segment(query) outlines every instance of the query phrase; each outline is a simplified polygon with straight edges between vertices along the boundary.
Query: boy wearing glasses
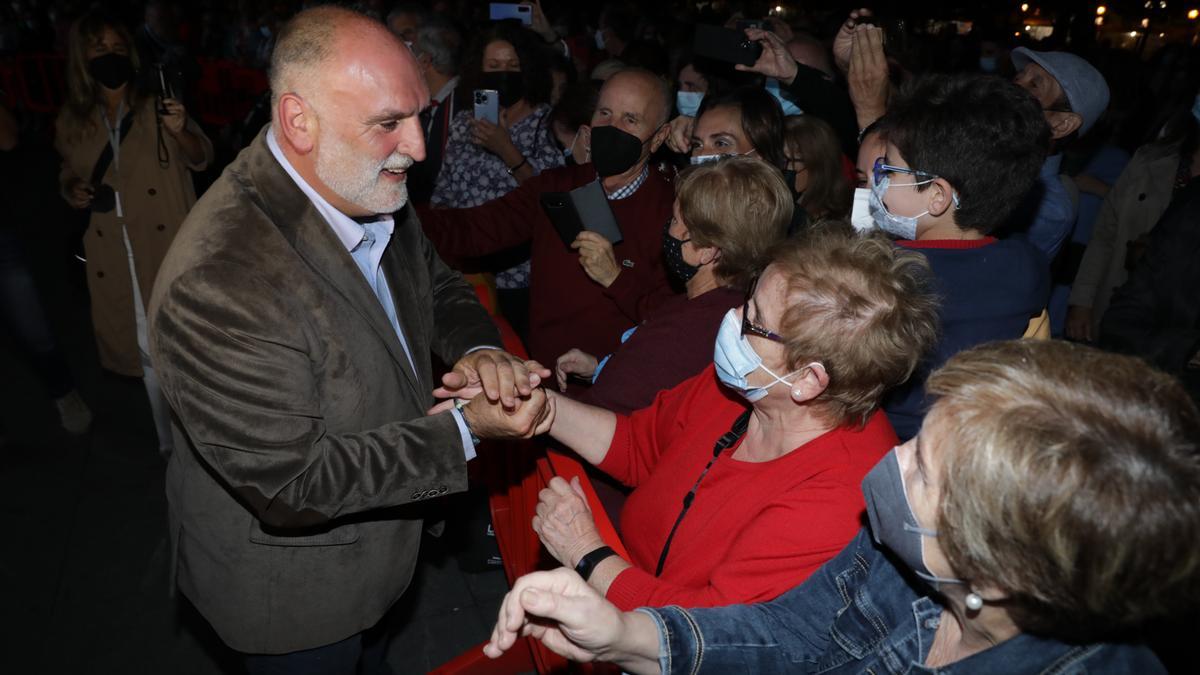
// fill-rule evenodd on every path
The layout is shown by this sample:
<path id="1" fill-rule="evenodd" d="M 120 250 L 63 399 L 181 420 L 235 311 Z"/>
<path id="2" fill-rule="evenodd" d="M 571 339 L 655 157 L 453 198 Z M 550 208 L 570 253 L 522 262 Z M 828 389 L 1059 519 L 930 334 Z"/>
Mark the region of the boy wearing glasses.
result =
<path id="1" fill-rule="evenodd" d="M 1021 337 L 1032 318 L 1045 308 L 1049 291 L 1049 263 L 1039 249 L 1021 239 L 998 239 L 991 234 L 1006 222 L 1034 184 L 1048 149 L 1050 132 L 1038 103 L 1016 85 L 987 75 L 926 76 L 898 93 L 880 127 L 887 151 L 873 164 L 870 212 L 877 226 L 897 238 L 897 245 L 921 251 L 930 263 L 941 300 L 942 336 L 932 353 L 907 382 L 890 393 L 883 406 L 901 440 L 915 436 L 925 412 L 924 382 L 927 374 L 955 353 L 984 342 Z"/>

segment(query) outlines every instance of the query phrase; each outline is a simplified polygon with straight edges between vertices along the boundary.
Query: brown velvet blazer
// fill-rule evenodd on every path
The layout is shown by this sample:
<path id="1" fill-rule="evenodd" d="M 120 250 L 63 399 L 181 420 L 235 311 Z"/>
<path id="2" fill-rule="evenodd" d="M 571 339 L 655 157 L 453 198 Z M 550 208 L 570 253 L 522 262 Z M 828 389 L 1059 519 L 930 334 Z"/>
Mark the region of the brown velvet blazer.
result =
<path id="1" fill-rule="evenodd" d="M 425 417 L 432 400 L 431 350 L 450 364 L 475 345 L 498 345 L 500 337 L 469 286 L 439 260 L 410 206 L 400 214 L 383 262 L 401 325 L 417 367 L 415 376 L 380 303 L 330 226 L 270 153 L 265 141 L 267 130 L 239 155 L 190 212 L 160 269 L 150 303 L 150 349 L 175 418 L 176 449 L 168 461 L 167 490 L 177 584 L 232 649 L 252 653 L 283 653 L 330 644 L 374 625 L 405 589 L 413 572 L 422 525 L 420 509 L 412 503 L 466 489 L 466 466 L 459 429 L 449 413 Z"/>

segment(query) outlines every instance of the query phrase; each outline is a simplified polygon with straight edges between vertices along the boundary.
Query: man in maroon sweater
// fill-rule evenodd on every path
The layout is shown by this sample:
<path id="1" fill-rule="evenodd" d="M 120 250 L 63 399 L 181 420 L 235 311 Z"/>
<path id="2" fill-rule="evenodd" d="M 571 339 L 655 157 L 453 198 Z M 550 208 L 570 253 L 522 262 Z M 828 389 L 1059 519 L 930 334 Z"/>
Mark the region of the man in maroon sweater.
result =
<path id="1" fill-rule="evenodd" d="M 472 258 L 492 254 L 527 242 L 531 243 L 530 355 L 547 364 L 574 346 L 594 354 L 607 354 L 617 349 L 622 332 L 641 321 L 643 309 L 670 291 L 661 258 L 662 232 L 671 215 L 674 194 L 670 178 L 648 165 L 650 155 L 663 143 L 669 130 L 666 123 L 671 106 L 670 89 L 659 77 L 639 69 L 629 69 L 612 76 L 602 88 L 591 126 L 591 163 L 545 171 L 499 199 L 468 209 L 420 209 L 419 214 L 427 235 L 444 258 Z M 598 234 L 584 231 L 570 247 L 566 246 L 541 208 L 539 197 L 547 191 L 570 191 L 600 177 L 624 239 L 613 247 Z"/>

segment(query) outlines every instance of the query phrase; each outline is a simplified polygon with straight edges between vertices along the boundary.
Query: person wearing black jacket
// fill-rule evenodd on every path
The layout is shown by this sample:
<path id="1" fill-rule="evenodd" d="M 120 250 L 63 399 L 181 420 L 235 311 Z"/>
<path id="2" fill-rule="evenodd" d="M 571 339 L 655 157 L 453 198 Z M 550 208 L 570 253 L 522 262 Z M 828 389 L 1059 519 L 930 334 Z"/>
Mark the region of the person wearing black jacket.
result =
<path id="1" fill-rule="evenodd" d="M 1194 179 L 1176 197 L 1150 233 L 1147 252 L 1132 271 L 1127 282 L 1115 292 L 1100 325 L 1100 345 L 1107 349 L 1141 356 L 1160 368 L 1179 377 L 1193 399 L 1200 401 L 1200 268 L 1195 262 L 1200 254 L 1200 181 Z"/>

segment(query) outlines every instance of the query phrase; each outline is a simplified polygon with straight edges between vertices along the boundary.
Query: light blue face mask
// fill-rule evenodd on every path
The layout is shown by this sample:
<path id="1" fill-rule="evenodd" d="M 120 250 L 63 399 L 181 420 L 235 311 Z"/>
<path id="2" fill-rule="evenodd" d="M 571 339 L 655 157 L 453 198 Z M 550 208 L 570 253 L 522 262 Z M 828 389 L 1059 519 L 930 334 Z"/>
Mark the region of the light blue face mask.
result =
<path id="1" fill-rule="evenodd" d="M 719 329 L 714 348 L 714 362 L 717 374 L 722 383 L 738 393 L 751 403 L 757 402 L 766 396 L 770 388 L 779 382 L 791 387 L 792 383 L 774 373 L 763 364 L 762 360 L 741 332 L 741 322 L 736 313 L 736 309 L 731 309 L 726 314 Z M 752 387 L 748 384 L 747 377 L 760 368 L 775 380 L 763 387 Z"/>
<path id="2" fill-rule="evenodd" d="M 681 115 L 695 118 L 699 107 L 704 97 L 704 92 L 690 92 L 678 91 L 676 97 L 676 103 L 679 114 Z"/>
<path id="3" fill-rule="evenodd" d="M 876 225 L 882 230 L 898 238 L 908 240 L 915 240 L 917 236 L 917 227 L 919 218 L 929 214 L 928 210 L 915 216 L 903 216 L 891 213 L 884 204 L 882 200 L 887 191 L 890 184 L 890 176 L 885 176 L 882 181 L 872 186 L 869 204 L 869 209 Z M 910 184 L 916 186 L 934 182 L 931 179 Z"/>
<path id="4" fill-rule="evenodd" d="M 784 116 L 800 115 L 804 114 L 802 109 L 795 105 L 781 90 L 779 82 L 773 78 L 767 78 L 765 88 L 781 105 Z"/>
<path id="5" fill-rule="evenodd" d="M 1200 94 L 1197 94 L 1195 99 L 1191 110 L 1192 114 L 1197 121 L 1200 122 Z"/>
<path id="6" fill-rule="evenodd" d="M 601 51 L 605 50 L 606 43 L 604 37 L 604 29 L 597 29 L 594 35 L 596 48 Z"/>
<path id="7" fill-rule="evenodd" d="M 992 56 L 980 56 L 979 61 L 980 70 L 984 73 L 992 74 L 997 72 L 998 68 L 998 61 L 996 57 Z"/>

